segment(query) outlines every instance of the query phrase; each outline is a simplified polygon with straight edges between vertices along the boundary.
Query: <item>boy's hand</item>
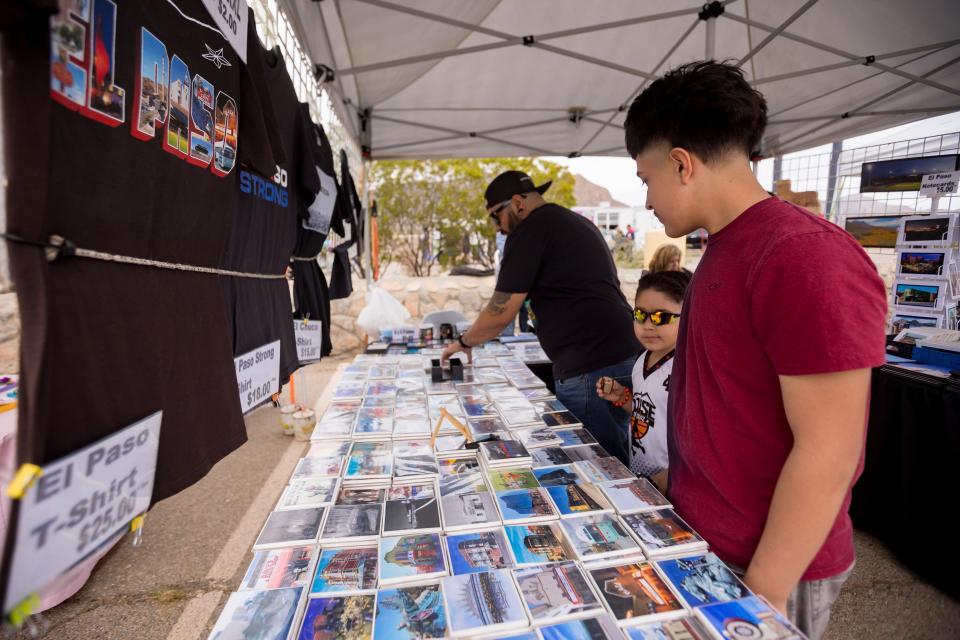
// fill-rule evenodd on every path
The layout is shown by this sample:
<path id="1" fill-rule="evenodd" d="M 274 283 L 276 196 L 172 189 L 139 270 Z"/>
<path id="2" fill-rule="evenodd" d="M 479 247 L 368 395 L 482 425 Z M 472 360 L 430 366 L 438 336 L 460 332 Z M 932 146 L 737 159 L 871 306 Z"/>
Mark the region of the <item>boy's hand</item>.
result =
<path id="1" fill-rule="evenodd" d="M 623 397 L 624 391 L 624 387 L 612 378 L 607 376 L 603 376 L 597 380 L 596 386 L 597 396 L 611 402 L 615 402 L 620 401 Z"/>

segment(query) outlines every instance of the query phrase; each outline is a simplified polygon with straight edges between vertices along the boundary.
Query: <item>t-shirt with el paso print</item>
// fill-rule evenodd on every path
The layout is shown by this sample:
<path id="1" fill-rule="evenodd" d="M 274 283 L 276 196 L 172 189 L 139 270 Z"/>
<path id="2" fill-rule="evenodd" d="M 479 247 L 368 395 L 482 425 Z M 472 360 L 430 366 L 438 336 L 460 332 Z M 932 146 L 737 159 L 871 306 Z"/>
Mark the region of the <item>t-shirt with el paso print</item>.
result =
<path id="1" fill-rule="evenodd" d="M 1 7 L 5 156 L 8 178 L 8 232 L 32 241 L 43 241 L 57 233 L 84 249 L 212 268 L 221 265 L 239 192 L 237 174 L 247 166 L 270 177 L 283 156 L 276 144 L 275 121 L 256 84 L 259 48 L 252 45 L 245 65 L 218 30 L 200 0 L 61 0 L 58 14 L 46 10 L 50 2 L 20 2 Z M 47 262 L 42 248 L 14 242 L 10 246 L 11 270 L 19 296 L 22 324 L 22 399 L 19 415 L 18 460 L 43 464 L 87 445 L 160 409 L 163 413 L 154 500 L 166 497 L 197 481 L 217 461 L 245 441 L 220 276 L 72 257 Z M 247 39 L 257 43 L 251 14 Z"/>

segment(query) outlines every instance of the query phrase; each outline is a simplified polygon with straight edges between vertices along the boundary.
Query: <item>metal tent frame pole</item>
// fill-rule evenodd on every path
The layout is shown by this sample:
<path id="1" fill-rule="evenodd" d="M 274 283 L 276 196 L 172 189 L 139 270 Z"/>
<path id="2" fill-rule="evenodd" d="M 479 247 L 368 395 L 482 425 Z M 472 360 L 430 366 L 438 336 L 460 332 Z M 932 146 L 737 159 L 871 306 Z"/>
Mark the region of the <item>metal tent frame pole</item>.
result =
<path id="1" fill-rule="evenodd" d="M 876 61 L 874 56 L 867 56 L 869 65 L 881 70 L 936 89 L 960 96 L 960 89 L 956 89 L 928 79 Z M 852 61 L 860 61 L 863 57 L 789 32 L 784 29 L 778 32 L 777 36 L 789 39 Z M 770 32 L 777 31 L 777 27 L 774 27 L 730 13 L 723 13 L 724 17 L 737 22 Z"/>
<path id="2" fill-rule="evenodd" d="M 751 82 L 754 86 L 767 83 L 781 81 L 818 73 L 831 71 L 852 66 L 863 65 L 870 65 L 868 56 L 856 59 L 788 73 L 756 79 Z M 960 44 L 960 39 L 947 41 L 893 52 L 875 55 L 873 59 L 878 60 L 900 57 L 917 53 L 942 50 Z"/>
<path id="3" fill-rule="evenodd" d="M 738 61 L 737 66 L 743 66 L 744 63 L 750 60 L 761 50 L 780 34 L 814 5 L 819 0 L 809 0 L 789 17 L 778 27 L 772 31 L 757 45 Z"/>
<path id="4" fill-rule="evenodd" d="M 863 110 L 872 105 L 885 100 L 919 82 L 911 80 L 885 93 L 854 108 L 849 113 L 855 113 Z M 849 117 L 845 114 L 834 119 L 789 138 L 781 143 L 784 146 L 825 128 Z M 924 76 L 930 76 L 960 61 L 960 56 L 959 56 L 925 73 Z"/>
<path id="5" fill-rule="evenodd" d="M 621 110 L 625 110 L 631 102 L 643 89 L 649 81 L 645 80 L 627 98 L 622 104 L 621 109 L 619 109 L 609 116 L 594 133 L 572 156 L 580 156 L 589 145 L 593 143 L 596 139 L 613 121 Z M 700 21 L 699 16 L 684 32 L 653 69 L 652 74 L 656 74 L 659 70 L 690 35 L 695 29 Z"/>
<path id="6" fill-rule="evenodd" d="M 449 57 L 520 45 L 541 49 L 633 75 L 648 77 L 643 72 L 633 68 L 620 65 L 543 43 L 547 40 L 562 38 L 570 36 L 696 14 L 699 8 L 684 9 L 553 32 L 536 35 L 519 36 L 409 7 L 382 0 L 354 0 L 378 7 L 399 12 L 497 38 L 502 41 L 470 47 L 437 52 L 365 65 L 342 70 L 345 75 L 354 74 Z"/>

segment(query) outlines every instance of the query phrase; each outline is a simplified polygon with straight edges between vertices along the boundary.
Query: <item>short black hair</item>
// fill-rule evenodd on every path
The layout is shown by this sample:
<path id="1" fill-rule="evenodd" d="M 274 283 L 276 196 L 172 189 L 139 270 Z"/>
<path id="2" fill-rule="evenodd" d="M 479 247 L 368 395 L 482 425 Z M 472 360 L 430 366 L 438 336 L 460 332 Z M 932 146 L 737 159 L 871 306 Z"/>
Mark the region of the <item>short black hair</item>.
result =
<path id="1" fill-rule="evenodd" d="M 636 298 L 644 291 L 652 289 L 665 295 L 678 304 L 682 304 L 687 287 L 691 279 L 691 275 L 685 271 L 661 271 L 648 273 L 641 277 L 638 283 Z"/>
<path id="2" fill-rule="evenodd" d="M 665 142 L 674 147 L 681 147 L 695 154 L 704 162 L 716 160 L 728 151 L 741 151 L 749 157 L 758 149 L 767 121 L 767 106 L 763 95 L 748 84 L 739 68 L 733 64 L 708 60 L 685 64 L 656 80 L 637 97 L 630 106 L 625 123 L 626 148 L 631 158 L 635 158 L 653 144 Z"/>

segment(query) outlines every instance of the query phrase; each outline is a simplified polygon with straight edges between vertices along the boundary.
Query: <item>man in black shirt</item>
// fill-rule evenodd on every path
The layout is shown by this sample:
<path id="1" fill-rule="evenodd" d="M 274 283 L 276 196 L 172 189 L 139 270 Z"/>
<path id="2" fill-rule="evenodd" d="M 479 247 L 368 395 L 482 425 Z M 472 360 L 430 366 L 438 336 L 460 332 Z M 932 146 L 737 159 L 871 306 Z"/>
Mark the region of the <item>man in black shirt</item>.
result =
<path id="1" fill-rule="evenodd" d="M 633 332 L 632 309 L 621 292 L 613 259 L 597 227 L 584 217 L 541 198 L 550 183 L 536 187 L 530 177 L 519 171 L 506 171 L 493 180 L 484 193 L 488 212 L 507 239 L 495 293 L 470 329 L 444 351 L 443 359 L 496 337 L 517 314 L 524 300 L 530 298 L 537 321 L 537 331 L 542 347 L 553 362 L 557 396 L 609 452 L 627 464 L 627 413 L 596 396 L 595 386 L 598 378 L 605 375 L 628 382 L 640 347 Z"/>

